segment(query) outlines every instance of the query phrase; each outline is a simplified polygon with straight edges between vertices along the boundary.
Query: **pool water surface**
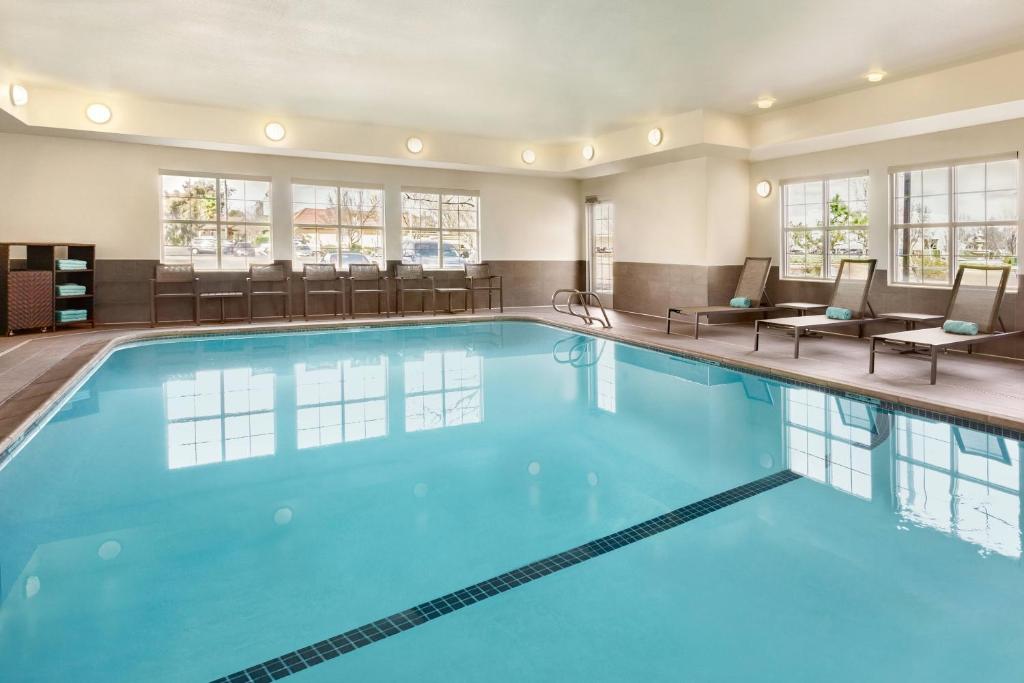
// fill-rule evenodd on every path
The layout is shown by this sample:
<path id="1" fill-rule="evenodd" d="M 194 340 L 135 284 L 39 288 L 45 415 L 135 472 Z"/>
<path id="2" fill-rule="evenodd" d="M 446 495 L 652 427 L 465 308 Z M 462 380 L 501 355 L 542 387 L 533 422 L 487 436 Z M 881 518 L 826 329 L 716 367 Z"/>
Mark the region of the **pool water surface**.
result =
<path id="1" fill-rule="evenodd" d="M 1020 440 L 741 372 L 538 324 L 508 321 L 178 340 L 121 348 L 108 358 L 0 471 L 0 681 L 78 681 L 341 680 L 1017 680 L 1024 635 L 1021 559 Z M 309 647 L 399 613 L 409 620 L 353 648 L 347 636 L 326 652 Z M 411 609 L 455 593 L 466 603 L 433 614 Z M 532 566 L 510 585 L 507 572 Z"/>

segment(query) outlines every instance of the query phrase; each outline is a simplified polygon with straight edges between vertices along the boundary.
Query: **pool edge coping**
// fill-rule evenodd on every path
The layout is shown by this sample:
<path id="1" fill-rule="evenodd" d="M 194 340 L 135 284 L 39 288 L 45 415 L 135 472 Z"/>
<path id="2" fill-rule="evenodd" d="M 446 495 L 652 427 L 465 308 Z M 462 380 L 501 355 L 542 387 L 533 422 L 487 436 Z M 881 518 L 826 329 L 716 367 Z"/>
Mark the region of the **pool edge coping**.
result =
<path id="1" fill-rule="evenodd" d="M 828 381 L 808 374 L 775 368 L 698 350 L 676 348 L 617 334 L 606 329 L 593 329 L 525 313 L 501 313 L 484 315 L 459 315 L 443 318 L 391 318 L 367 320 L 307 321 L 288 325 L 236 325 L 214 328 L 157 328 L 128 331 L 103 343 L 80 360 L 80 364 L 63 377 L 48 381 L 60 383 L 52 391 L 33 396 L 22 396 L 47 382 L 42 379 L 94 342 L 85 342 L 0 403 L 0 417 L 7 406 L 38 397 L 38 405 L 21 415 L 21 419 L 0 439 L 0 470 L 8 463 L 10 457 L 111 354 L 123 347 L 147 341 L 270 334 L 287 334 L 348 329 L 367 329 L 410 326 L 429 326 L 510 321 L 534 323 L 710 364 L 821 391 L 832 395 L 874 403 L 885 409 L 901 411 L 1024 441 L 1024 420 L 968 410 L 918 397 L 898 395 L 842 381 Z"/>

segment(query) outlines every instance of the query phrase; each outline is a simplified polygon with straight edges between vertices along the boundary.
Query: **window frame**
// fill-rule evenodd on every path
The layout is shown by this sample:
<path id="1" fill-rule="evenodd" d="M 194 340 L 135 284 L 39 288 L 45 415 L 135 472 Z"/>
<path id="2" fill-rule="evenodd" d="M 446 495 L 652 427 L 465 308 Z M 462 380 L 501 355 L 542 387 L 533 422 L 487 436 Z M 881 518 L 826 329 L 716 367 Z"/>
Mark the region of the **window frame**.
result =
<path id="1" fill-rule="evenodd" d="M 326 180 L 292 179 L 290 183 L 291 195 L 290 201 L 291 207 L 290 250 L 292 265 L 306 263 L 298 260 L 295 247 L 296 231 L 301 228 L 311 228 L 315 229 L 334 228 L 337 233 L 337 243 L 339 247 L 339 261 L 335 268 L 340 272 L 347 272 L 348 268 L 343 265 L 340 255 L 341 236 L 342 230 L 374 230 L 380 233 L 381 254 L 379 260 L 373 260 L 383 273 L 387 268 L 386 209 L 387 195 L 385 185 L 379 184 Z M 335 189 L 338 193 L 338 209 L 337 222 L 333 224 L 295 223 L 295 195 L 294 188 L 300 185 Z M 380 226 L 361 226 L 342 223 L 341 199 L 343 190 L 372 190 L 381 192 L 380 217 Z"/>
<path id="2" fill-rule="evenodd" d="M 404 223 L 405 217 L 405 197 L 406 193 L 437 195 L 437 226 L 436 230 L 438 243 L 438 264 L 436 268 L 423 268 L 432 271 L 457 271 L 463 268 L 465 264 L 479 264 L 484 262 L 483 253 L 482 225 L 483 221 L 483 205 L 480 190 L 474 190 L 439 188 L 431 188 L 412 186 L 401 186 L 400 191 L 400 245 L 404 245 L 406 231 L 428 232 L 423 228 L 407 228 Z M 475 197 L 477 202 L 476 211 L 476 229 L 453 229 L 445 230 L 443 224 L 444 198 L 453 196 Z M 476 260 L 464 260 L 461 265 L 444 266 L 444 236 L 445 232 L 476 234 Z M 405 260 L 404 246 L 400 246 L 401 254 L 399 259 L 402 264 L 413 263 L 417 262 Z"/>
<path id="3" fill-rule="evenodd" d="M 862 229 L 868 234 L 865 243 L 865 253 L 858 258 L 869 258 L 871 253 L 870 222 L 871 206 L 871 178 L 869 170 L 858 170 L 784 179 L 779 182 L 781 240 L 780 279 L 807 282 L 834 282 L 835 276 L 830 274 L 832 262 L 832 233 L 852 229 Z M 867 182 L 867 189 L 865 214 L 868 218 L 868 223 L 861 225 L 830 225 L 829 202 L 830 198 L 829 183 L 839 180 L 848 180 L 863 177 Z M 802 276 L 789 274 L 788 234 L 794 232 L 819 230 L 823 231 L 822 277 Z M 800 185 L 819 181 L 823 184 L 821 205 L 823 221 L 822 226 L 788 227 L 788 205 L 786 199 L 787 186 Z"/>
<path id="4" fill-rule="evenodd" d="M 240 226 L 266 228 L 269 233 L 267 260 L 247 261 L 250 265 L 274 263 L 273 194 L 273 182 L 270 176 L 159 169 L 157 177 L 158 181 L 158 209 L 159 215 L 158 232 L 160 243 L 159 263 L 164 264 L 177 265 L 173 262 L 167 262 L 165 255 L 165 225 L 170 224 L 182 225 L 215 223 L 216 229 L 216 250 L 217 264 L 216 268 L 198 268 L 192 259 L 189 263 L 199 272 L 246 272 L 246 268 L 223 268 L 223 242 L 222 229 L 233 226 Z M 165 214 L 163 181 L 166 176 L 193 178 L 213 179 L 216 185 L 215 200 L 215 221 L 187 219 L 168 219 Z M 223 181 L 251 181 L 268 183 L 268 197 L 269 209 L 267 222 L 237 222 L 226 220 L 222 215 L 223 204 L 222 185 Z"/>
<path id="5" fill-rule="evenodd" d="M 958 227 L 1013 227 L 1017 232 L 1016 276 L 1011 272 L 1006 291 L 1018 291 L 1017 282 L 1022 271 L 1020 267 L 1022 248 L 1020 241 L 1021 225 L 1021 164 L 1018 152 L 1009 152 L 1000 154 L 952 159 L 923 163 L 895 166 L 888 168 L 888 224 L 889 266 L 888 282 L 890 286 L 927 289 L 951 289 L 959 266 Z M 1017 168 L 1016 201 L 1018 217 L 1014 220 L 959 221 L 956 215 L 956 171 L 957 167 L 1012 160 L 1016 162 Z M 929 229 L 946 229 L 948 249 L 947 281 L 943 283 L 935 282 L 904 282 L 896 278 L 899 256 L 896 236 L 899 231 L 912 228 Z M 938 223 L 896 223 L 897 175 L 904 172 L 925 171 L 945 168 L 947 181 L 947 221 Z M 962 285 L 974 287 L 993 287 L 996 283 L 981 285 Z M 991 191 L 986 188 L 982 192 L 986 194 Z"/>

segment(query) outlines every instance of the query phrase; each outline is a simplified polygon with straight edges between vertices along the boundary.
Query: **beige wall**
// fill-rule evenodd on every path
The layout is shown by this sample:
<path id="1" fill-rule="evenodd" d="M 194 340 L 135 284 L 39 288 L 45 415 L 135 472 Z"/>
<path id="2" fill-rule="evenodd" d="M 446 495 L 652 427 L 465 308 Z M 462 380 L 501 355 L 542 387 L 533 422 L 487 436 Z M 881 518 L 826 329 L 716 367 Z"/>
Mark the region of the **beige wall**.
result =
<path id="1" fill-rule="evenodd" d="M 581 181 L 583 196 L 596 195 L 602 200 L 615 202 L 615 260 L 620 262 L 699 265 L 722 265 L 742 263 L 749 239 L 749 206 L 745 199 L 749 182 L 749 163 L 741 160 L 703 157 L 630 171 L 611 176 Z"/>
<path id="2" fill-rule="evenodd" d="M 890 167 L 1019 152 L 1024 148 L 1024 119 L 834 150 L 753 163 L 750 168 L 750 187 L 765 178 L 773 183 L 773 193 L 766 199 L 759 198 L 752 190 L 748 194 L 750 206 L 751 251 L 771 255 L 781 264 L 781 200 L 780 183 L 786 180 L 826 174 L 868 172 L 870 179 L 869 192 L 870 254 L 879 260 L 879 268 L 889 269 L 889 253 L 888 172 Z"/>
<path id="3" fill-rule="evenodd" d="M 611 176 L 582 181 L 582 195 L 595 195 L 602 200 L 614 202 L 615 220 L 614 248 L 616 261 L 666 264 L 701 263 L 706 246 L 704 228 L 707 212 L 705 198 L 705 159 L 693 159 L 640 169 Z"/>
<path id="4" fill-rule="evenodd" d="M 387 258 L 399 259 L 401 234 L 399 189 L 403 186 L 433 187 L 479 191 L 481 198 L 481 241 L 484 260 L 574 261 L 583 257 L 579 181 L 567 179 L 466 172 L 228 152 L 207 151 L 148 145 L 0 133 L 0 241 L 72 241 L 96 243 L 99 259 L 158 259 L 160 251 L 159 202 L 159 170 L 171 170 L 269 176 L 273 179 L 274 258 L 290 258 L 290 185 L 291 179 L 345 181 L 384 185 L 387 199 L 385 207 Z"/>

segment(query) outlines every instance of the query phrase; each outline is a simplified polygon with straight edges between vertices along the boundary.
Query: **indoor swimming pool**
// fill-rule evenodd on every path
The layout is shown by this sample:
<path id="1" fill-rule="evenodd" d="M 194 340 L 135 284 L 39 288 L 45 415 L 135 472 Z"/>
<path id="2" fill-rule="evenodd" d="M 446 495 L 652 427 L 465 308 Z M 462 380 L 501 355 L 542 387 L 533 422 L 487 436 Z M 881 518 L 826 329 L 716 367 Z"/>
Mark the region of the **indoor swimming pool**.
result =
<path id="1" fill-rule="evenodd" d="M 1020 435 L 969 425 L 535 323 L 507 321 L 173 339 L 132 345 L 113 352 L 21 447 L 0 463 L 0 681 L 148 681 L 527 680 L 712 680 L 949 681 L 1019 679 L 1024 584 L 1021 566 Z"/>

